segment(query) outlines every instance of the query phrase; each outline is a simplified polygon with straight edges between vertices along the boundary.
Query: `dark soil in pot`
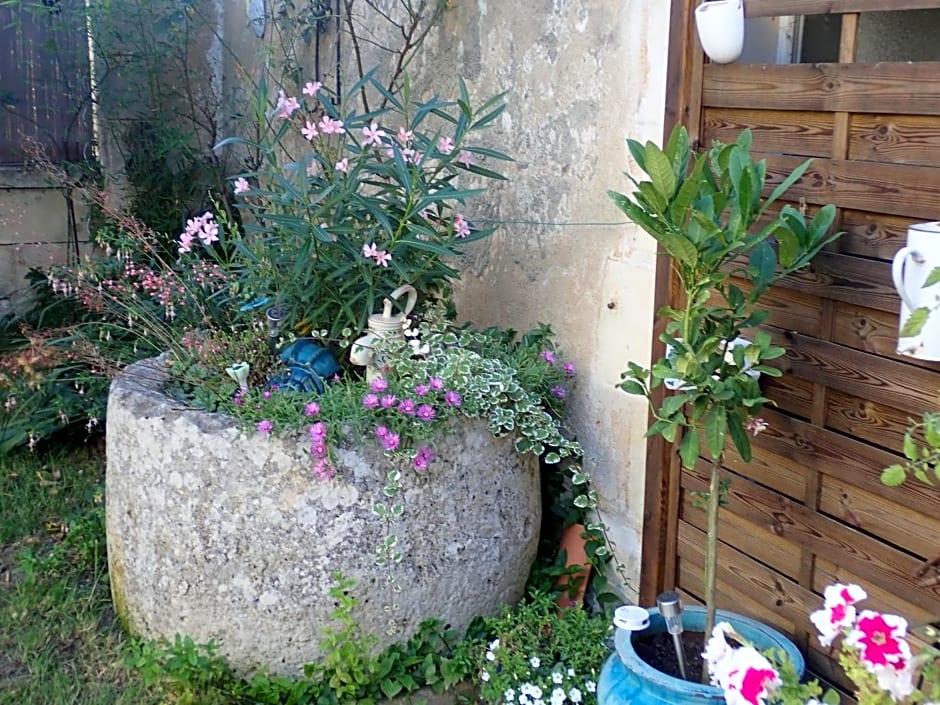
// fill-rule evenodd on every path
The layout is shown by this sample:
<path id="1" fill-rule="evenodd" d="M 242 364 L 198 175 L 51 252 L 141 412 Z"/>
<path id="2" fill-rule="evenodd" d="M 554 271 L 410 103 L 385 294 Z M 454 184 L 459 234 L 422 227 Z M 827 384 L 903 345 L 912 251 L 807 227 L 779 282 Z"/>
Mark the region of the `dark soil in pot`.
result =
<path id="1" fill-rule="evenodd" d="M 645 635 L 638 635 L 633 637 L 633 646 L 639 658 L 653 668 L 676 678 L 681 678 L 672 635 L 662 632 Z M 693 682 L 700 683 L 703 666 L 702 652 L 705 644 L 704 632 L 684 632 L 681 636 L 685 656 L 688 679 Z"/>

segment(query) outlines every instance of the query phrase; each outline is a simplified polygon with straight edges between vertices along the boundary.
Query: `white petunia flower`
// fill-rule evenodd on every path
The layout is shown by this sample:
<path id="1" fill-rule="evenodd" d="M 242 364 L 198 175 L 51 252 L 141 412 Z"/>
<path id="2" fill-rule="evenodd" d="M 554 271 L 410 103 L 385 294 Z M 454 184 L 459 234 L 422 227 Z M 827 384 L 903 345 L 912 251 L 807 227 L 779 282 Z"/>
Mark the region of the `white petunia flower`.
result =
<path id="1" fill-rule="evenodd" d="M 568 693 L 569 697 L 573 703 L 578 703 L 582 702 L 582 694 L 580 690 L 576 688 L 572 688 Z"/>

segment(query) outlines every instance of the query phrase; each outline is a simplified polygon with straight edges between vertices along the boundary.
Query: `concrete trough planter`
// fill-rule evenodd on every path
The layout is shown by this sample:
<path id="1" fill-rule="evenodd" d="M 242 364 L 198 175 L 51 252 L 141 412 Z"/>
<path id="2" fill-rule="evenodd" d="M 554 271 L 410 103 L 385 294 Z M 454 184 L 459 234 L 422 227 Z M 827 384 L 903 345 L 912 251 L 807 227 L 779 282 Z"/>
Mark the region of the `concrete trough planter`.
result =
<path id="1" fill-rule="evenodd" d="M 320 659 L 319 644 L 334 606 L 328 595 L 334 570 L 357 580 L 357 622 L 384 645 L 409 637 L 424 618 L 436 617 L 463 631 L 476 614 L 490 614 L 520 598 L 536 551 L 541 514 L 537 459 L 516 454 L 510 438 L 493 439 L 483 422 L 464 420 L 436 444 L 437 458 L 426 475 L 403 472 L 404 515 L 394 527 L 404 559 L 392 569 L 395 584 L 388 586 L 385 569 L 374 564 L 375 551 L 386 531 L 372 512 L 373 503 L 381 500 L 388 462 L 372 442 L 340 451 L 338 477 L 325 483 L 314 478 L 303 438 L 266 437 L 241 430 L 229 417 L 184 408 L 162 392 L 167 376 L 156 359 L 133 364 L 111 385 L 107 422 L 107 540 L 112 593 L 116 611 L 131 632 L 150 638 L 188 635 L 198 643 L 216 640 L 224 657 L 239 671 L 261 667 L 276 673 L 297 674 L 304 664 Z M 393 634 L 388 633 L 390 616 L 397 623 Z"/>

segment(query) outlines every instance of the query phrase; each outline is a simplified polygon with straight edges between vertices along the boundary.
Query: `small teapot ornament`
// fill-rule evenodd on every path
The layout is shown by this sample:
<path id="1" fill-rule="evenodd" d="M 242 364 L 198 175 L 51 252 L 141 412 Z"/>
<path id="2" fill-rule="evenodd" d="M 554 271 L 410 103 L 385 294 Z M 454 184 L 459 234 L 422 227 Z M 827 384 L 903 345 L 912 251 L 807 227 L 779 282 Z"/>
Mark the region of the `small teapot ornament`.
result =
<path id="1" fill-rule="evenodd" d="M 388 298 L 384 299 L 383 312 L 379 314 L 373 314 L 369 316 L 366 334 L 354 341 L 350 351 L 350 362 L 354 365 L 366 367 L 366 379 L 370 382 L 377 376 L 380 365 L 375 353 L 374 346 L 378 340 L 388 340 L 403 339 L 403 333 L 408 316 L 414 308 L 417 298 L 417 292 L 413 286 L 405 284 L 393 291 Z M 402 294 L 407 294 L 406 303 L 400 314 L 392 315 L 393 301 L 397 301 Z"/>

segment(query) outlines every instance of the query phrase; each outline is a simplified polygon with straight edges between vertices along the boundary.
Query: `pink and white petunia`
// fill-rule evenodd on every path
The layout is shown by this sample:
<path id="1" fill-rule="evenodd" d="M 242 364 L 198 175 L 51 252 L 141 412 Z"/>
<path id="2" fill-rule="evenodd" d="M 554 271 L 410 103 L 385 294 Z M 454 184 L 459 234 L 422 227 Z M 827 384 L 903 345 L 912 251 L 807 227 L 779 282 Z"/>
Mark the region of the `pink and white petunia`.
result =
<path id="1" fill-rule="evenodd" d="M 887 667 L 897 670 L 904 669 L 912 657 L 910 648 L 905 639 L 907 632 L 907 622 L 904 618 L 894 615 L 881 614 L 870 610 L 866 610 L 860 613 L 853 629 L 847 635 L 845 641 L 846 645 L 857 649 L 860 661 L 871 673 L 876 673 L 876 669 Z"/>
<path id="2" fill-rule="evenodd" d="M 719 685 L 725 692 L 725 698 L 728 705 L 766 705 L 767 699 L 781 683 L 779 675 L 768 660 L 753 647 L 746 646 L 732 650 L 730 654 L 718 663 L 714 675 Z"/>
<path id="3" fill-rule="evenodd" d="M 855 604 L 867 598 L 867 594 L 860 586 L 852 584 L 835 584 L 827 587 L 824 592 L 824 608 L 810 614 L 810 619 L 819 632 L 819 641 L 825 647 L 830 647 L 834 639 L 843 631 L 852 627 L 855 621 L 856 613 Z"/>

